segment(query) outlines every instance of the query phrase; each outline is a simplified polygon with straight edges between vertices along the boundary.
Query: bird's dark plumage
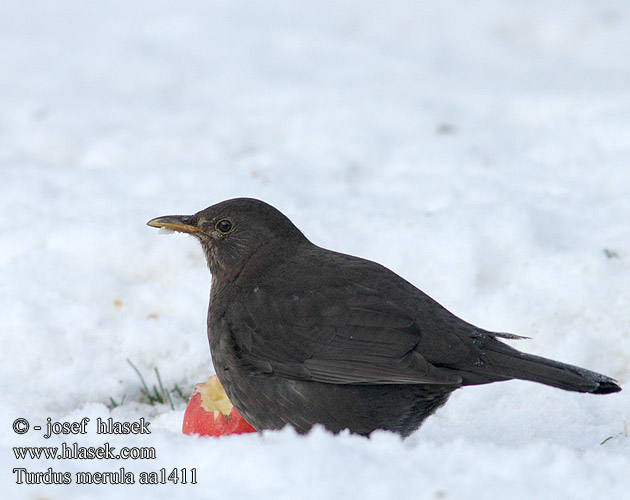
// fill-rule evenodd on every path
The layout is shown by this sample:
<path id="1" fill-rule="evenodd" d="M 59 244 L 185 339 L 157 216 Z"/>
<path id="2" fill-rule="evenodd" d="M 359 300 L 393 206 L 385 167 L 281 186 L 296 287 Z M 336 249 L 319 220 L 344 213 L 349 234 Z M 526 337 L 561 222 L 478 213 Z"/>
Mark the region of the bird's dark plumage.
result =
<path id="1" fill-rule="evenodd" d="M 499 340 L 518 336 L 486 331 L 463 321 L 400 276 L 374 262 L 320 248 L 309 241 L 281 212 L 261 201 L 241 198 L 221 202 L 191 216 L 166 216 L 149 221 L 149 225 L 192 234 L 200 240 L 213 278 L 208 319 L 208 335 L 215 371 L 237 410 L 257 429 L 280 428 L 289 423 L 303 433 L 318 423 L 335 432 L 345 429 L 364 435 L 378 429 L 389 429 L 405 436 L 411 433 L 459 387 L 513 379 L 529 380 L 572 391 L 605 394 L 621 390 L 613 379 L 588 370 L 520 352 Z"/>

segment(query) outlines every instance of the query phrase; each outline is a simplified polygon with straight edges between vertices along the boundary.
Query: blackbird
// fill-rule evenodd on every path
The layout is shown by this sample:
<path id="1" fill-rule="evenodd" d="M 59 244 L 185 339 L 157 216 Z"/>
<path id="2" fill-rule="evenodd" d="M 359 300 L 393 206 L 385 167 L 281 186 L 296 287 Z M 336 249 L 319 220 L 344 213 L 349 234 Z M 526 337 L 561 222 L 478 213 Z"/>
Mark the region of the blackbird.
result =
<path id="1" fill-rule="evenodd" d="M 163 216 L 149 221 L 148 225 L 194 235 L 201 243 L 212 278 L 207 328 L 211 354 L 217 376 L 237 410 L 258 430 L 280 428 L 289 424 L 302 433 L 319 423 L 334 433 L 346 429 L 365 436 L 380 428 L 408 436 L 459 387 L 516 379 L 528 380 L 570 391 L 603 394 L 621 391 L 615 380 L 592 371 L 518 351 L 499 340 L 525 337 L 481 329 L 460 319 L 416 287 L 382 265 L 364 259 L 324 249 L 310 242 L 286 216 L 270 205 L 256 199 L 241 198 L 224 201 L 190 216 Z"/>

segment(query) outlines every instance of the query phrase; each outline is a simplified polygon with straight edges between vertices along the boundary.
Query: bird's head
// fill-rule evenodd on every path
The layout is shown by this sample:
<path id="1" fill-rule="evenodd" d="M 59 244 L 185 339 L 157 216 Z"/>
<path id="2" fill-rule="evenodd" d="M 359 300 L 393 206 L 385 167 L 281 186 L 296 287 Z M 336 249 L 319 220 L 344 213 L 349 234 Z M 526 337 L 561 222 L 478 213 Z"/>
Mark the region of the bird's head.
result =
<path id="1" fill-rule="evenodd" d="M 221 276 L 232 277 L 237 276 L 255 255 L 260 260 L 272 257 L 276 250 L 284 249 L 306 239 L 296 226 L 278 210 L 266 203 L 258 200 L 246 198 L 237 198 L 218 203 L 192 215 L 173 215 L 154 218 L 146 223 L 150 226 L 190 234 L 200 241 L 213 277 Z M 258 265 L 265 265 L 265 262 L 257 262 Z M 261 252 L 262 247 L 267 249 Z"/>

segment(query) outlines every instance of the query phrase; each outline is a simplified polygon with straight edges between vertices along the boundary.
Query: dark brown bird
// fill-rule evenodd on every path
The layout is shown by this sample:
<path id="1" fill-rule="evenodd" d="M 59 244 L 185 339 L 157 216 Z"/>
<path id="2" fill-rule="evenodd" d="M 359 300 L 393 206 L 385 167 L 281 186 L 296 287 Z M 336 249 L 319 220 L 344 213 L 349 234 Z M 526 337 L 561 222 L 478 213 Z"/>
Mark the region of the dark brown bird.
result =
<path id="1" fill-rule="evenodd" d="M 366 436 L 376 429 L 387 429 L 407 436 L 444 403 L 453 391 L 463 386 L 515 379 L 528 380 L 571 391 L 604 394 L 622 390 L 613 379 L 585 369 L 521 352 L 499 340 L 521 338 L 515 335 L 486 331 L 458 318 L 420 290 L 390 270 L 374 262 L 320 248 L 309 241 L 291 221 L 275 208 L 259 200 L 241 198 L 221 202 L 191 216 L 167 216 L 149 220 L 148 225 L 191 234 L 200 241 L 213 277 L 207 326 L 212 359 L 219 379 L 237 410 L 257 429 L 277 429 L 289 424 L 304 433 L 317 423 L 336 433 L 344 429 Z"/>

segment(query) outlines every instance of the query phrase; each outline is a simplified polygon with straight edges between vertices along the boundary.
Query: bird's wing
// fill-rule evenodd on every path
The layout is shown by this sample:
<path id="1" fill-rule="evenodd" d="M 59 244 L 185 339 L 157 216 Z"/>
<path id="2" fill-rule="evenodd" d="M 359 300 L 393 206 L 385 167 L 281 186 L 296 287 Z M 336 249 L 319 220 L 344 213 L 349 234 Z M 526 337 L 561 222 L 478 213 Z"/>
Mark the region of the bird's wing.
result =
<path id="1" fill-rule="evenodd" d="M 228 308 L 226 319 L 239 354 L 243 359 L 258 370 L 286 377 L 336 384 L 411 384 L 415 383 L 460 385 L 462 379 L 457 374 L 437 367 L 430 363 L 415 349 L 422 335 L 415 319 L 377 293 L 353 286 L 328 289 L 326 294 L 310 291 L 294 295 L 286 295 L 259 288 L 241 296 L 237 310 Z"/>

